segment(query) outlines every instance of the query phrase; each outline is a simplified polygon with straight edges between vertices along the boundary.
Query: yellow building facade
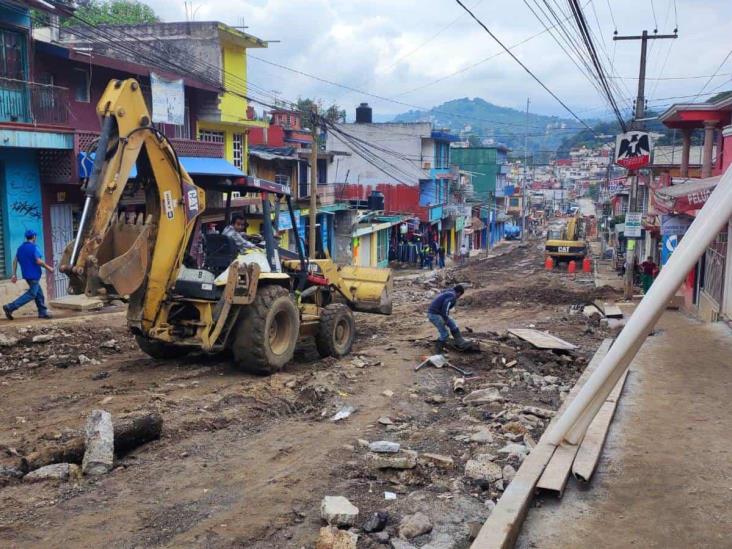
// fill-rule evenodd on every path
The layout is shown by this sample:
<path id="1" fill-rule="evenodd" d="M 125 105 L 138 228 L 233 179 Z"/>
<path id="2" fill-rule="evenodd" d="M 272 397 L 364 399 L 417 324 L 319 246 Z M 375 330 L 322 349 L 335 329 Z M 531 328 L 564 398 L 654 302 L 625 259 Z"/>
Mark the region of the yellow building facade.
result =
<path id="1" fill-rule="evenodd" d="M 252 48 L 267 48 L 267 42 L 221 23 L 217 26 L 221 51 L 220 58 L 220 65 L 222 72 L 222 84 L 227 91 L 220 93 L 216 114 L 207 116 L 197 121 L 197 135 L 199 140 L 223 143 L 226 159 L 244 172 L 248 174 L 248 130 L 255 127 L 264 128 L 268 126 L 268 121 L 249 119 L 248 112 L 249 103 L 245 97 L 247 93 L 247 49 Z"/>

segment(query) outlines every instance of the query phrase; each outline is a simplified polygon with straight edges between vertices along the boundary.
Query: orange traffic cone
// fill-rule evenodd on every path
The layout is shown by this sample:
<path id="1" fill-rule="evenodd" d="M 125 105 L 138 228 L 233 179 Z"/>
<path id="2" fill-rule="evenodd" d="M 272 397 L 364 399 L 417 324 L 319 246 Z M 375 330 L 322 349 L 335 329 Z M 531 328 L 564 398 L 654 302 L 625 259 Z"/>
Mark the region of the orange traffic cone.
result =
<path id="1" fill-rule="evenodd" d="M 548 270 L 553 270 L 554 266 L 554 262 L 552 257 L 551 256 L 547 256 L 545 260 L 545 269 Z"/>
<path id="2" fill-rule="evenodd" d="M 592 269 L 592 267 L 591 260 L 588 258 L 586 256 L 583 260 L 582 269 L 584 273 L 590 273 Z"/>
<path id="3" fill-rule="evenodd" d="M 568 273 L 573 274 L 576 272 L 576 262 L 573 260 L 571 260 L 568 265 Z"/>

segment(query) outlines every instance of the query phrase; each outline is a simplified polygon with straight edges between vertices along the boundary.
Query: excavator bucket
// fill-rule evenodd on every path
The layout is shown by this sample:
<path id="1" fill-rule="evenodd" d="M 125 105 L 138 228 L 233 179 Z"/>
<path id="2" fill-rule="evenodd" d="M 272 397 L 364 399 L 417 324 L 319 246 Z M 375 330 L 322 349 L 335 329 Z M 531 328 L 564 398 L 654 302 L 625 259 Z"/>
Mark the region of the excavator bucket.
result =
<path id="1" fill-rule="evenodd" d="M 350 296 L 353 308 L 358 311 L 384 314 L 389 315 L 392 311 L 392 304 L 393 282 L 391 269 L 385 269 L 355 266 L 343 266 L 338 269 L 339 277 L 332 281 L 345 295 Z"/>
<path id="2" fill-rule="evenodd" d="M 104 240 L 97 251 L 98 281 L 88 280 L 88 276 L 94 277 L 94 274 L 70 275 L 70 286 L 75 294 L 83 294 L 90 288 L 99 288 L 103 285 L 108 285 L 113 287 L 116 294 L 120 296 L 130 295 L 141 285 L 144 279 L 149 261 L 149 239 L 152 228 L 150 215 L 146 223 L 141 213 L 131 222 L 127 222 L 125 214 L 121 213 L 113 220 L 109 230 L 105 235 Z M 70 258 L 73 242 L 67 245 L 60 264 L 67 265 Z"/>
<path id="3" fill-rule="evenodd" d="M 142 231 L 127 251 L 105 263 L 99 268 L 99 277 L 106 284 L 113 286 L 119 295 L 129 295 L 139 288 L 145 277 L 149 260 L 149 238 L 151 225 L 145 225 Z"/>

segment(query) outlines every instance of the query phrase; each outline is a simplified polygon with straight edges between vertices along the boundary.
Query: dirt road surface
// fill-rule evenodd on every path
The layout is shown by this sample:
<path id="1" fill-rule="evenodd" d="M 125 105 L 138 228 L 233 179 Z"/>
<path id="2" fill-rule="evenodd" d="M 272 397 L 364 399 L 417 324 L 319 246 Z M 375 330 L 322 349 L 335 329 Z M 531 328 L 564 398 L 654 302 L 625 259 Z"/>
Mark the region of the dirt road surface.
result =
<path id="1" fill-rule="evenodd" d="M 313 547 L 322 523 L 319 508 L 324 495 L 344 495 L 361 510 L 354 531 L 360 535 L 359 547 L 377 547 L 387 536 L 396 536 L 401 517 L 422 510 L 430 519 L 433 530 L 410 541 L 416 546 L 467 548 L 476 525 L 483 521 L 534 440 L 538 439 L 549 420 L 527 406 L 556 410 L 606 333 L 570 306 L 613 295 L 611 290 L 594 288 L 590 280 L 542 271 L 541 242 L 502 247 L 496 257 L 477 259 L 467 266 L 436 273 L 397 270 L 393 316 L 357 315 L 358 335 L 353 355 L 340 360 L 319 358 L 311 342 L 303 342 L 293 363 L 271 378 L 249 376 L 233 369 L 224 357 L 191 356 L 181 361 L 154 361 L 139 351 L 126 331 L 123 313 L 115 312 L 44 323 L 26 321 L 0 324 L 6 342 L 0 349 L 0 540 L 3 547 Z M 105 476 L 31 484 L 14 476 L 28 453 L 57 445 L 83 427 L 87 415 L 98 407 L 117 417 L 141 410 L 157 410 L 165 420 L 162 437 L 118 458 L 114 470 Z M 484 352 L 470 355 L 450 352 L 450 361 L 475 372 L 466 382 L 466 392 L 492 388 L 500 397 L 492 402 L 469 406 L 453 390 L 454 371 L 426 368 L 414 373 L 414 366 L 431 353 L 435 330 L 424 317 L 428 302 L 441 289 L 459 281 L 470 285 L 454 316 L 467 335 L 483 342 Z M 377 469 L 365 441 L 388 440 L 419 453 L 418 463 L 405 469 Z M 544 329 L 579 346 L 578 351 L 562 354 L 536 349 L 504 332 L 511 327 Z M 465 477 L 465 464 L 483 454 L 504 470 L 505 479 Z M 389 519 L 381 540 L 358 529 L 373 511 L 387 511 Z M 348 418 L 334 423 L 330 418 L 346 404 L 356 409 Z M 385 500 L 385 491 L 396 494 L 396 500 Z M 499 452 L 509 443 L 514 450 Z"/>

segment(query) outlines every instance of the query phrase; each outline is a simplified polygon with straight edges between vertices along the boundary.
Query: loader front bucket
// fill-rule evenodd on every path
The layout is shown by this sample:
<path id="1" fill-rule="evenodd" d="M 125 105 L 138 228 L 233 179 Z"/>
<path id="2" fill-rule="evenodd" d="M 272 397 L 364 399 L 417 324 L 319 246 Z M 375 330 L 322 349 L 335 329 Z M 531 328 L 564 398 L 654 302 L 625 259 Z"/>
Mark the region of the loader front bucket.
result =
<path id="1" fill-rule="evenodd" d="M 345 295 L 350 297 L 353 308 L 357 311 L 376 313 L 388 315 L 392 314 L 392 302 L 393 282 L 391 269 L 385 269 L 355 266 L 343 266 L 339 268 L 340 281 L 332 281 Z"/>

